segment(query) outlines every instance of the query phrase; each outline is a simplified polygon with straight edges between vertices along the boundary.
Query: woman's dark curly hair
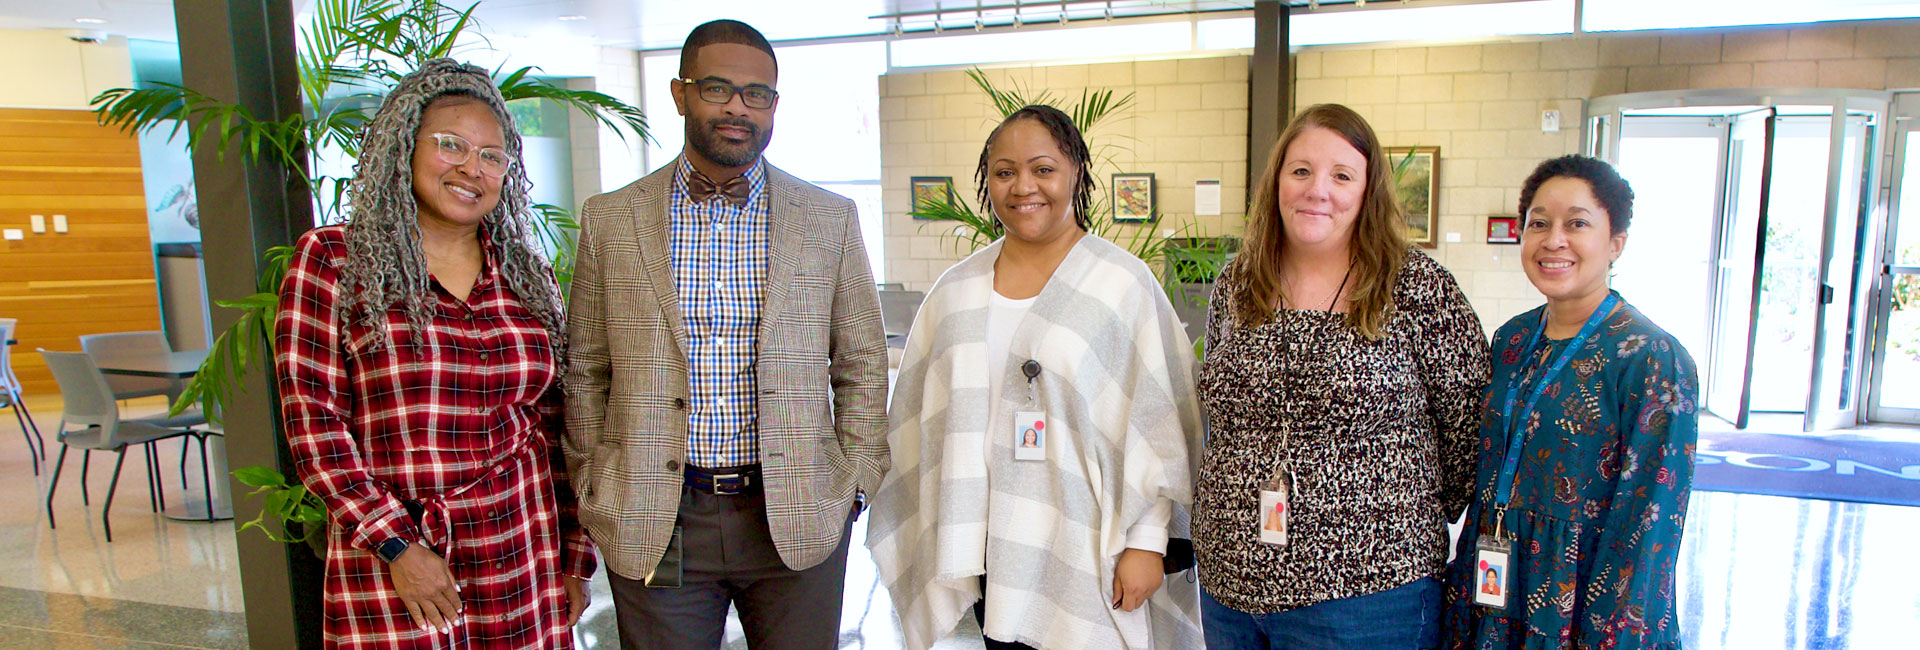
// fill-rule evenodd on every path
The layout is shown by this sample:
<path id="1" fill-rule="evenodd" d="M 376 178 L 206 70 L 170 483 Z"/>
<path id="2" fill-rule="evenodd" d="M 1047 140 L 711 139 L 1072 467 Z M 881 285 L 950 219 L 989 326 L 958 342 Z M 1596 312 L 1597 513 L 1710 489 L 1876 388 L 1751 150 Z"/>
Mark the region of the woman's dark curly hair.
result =
<path id="1" fill-rule="evenodd" d="M 1084 231 L 1089 231 L 1091 224 L 1090 212 L 1094 182 L 1091 170 L 1090 150 L 1080 130 L 1068 115 L 1054 107 L 1042 105 L 1028 105 L 1009 115 L 990 133 L 980 155 L 975 176 L 979 201 L 988 211 L 996 226 L 1001 225 L 991 201 L 987 180 L 989 154 L 993 142 L 1005 127 L 1019 120 L 1033 120 L 1048 130 L 1063 154 L 1077 167 L 1073 206 L 1075 224 Z"/>
<path id="2" fill-rule="evenodd" d="M 1569 155 L 1543 161 L 1523 183 L 1519 199 L 1519 213 L 1524 216 L 1528 211 L 1539 187 L 1549 180 L 1559 177 L 1569 177 L 1586 181 L 1595 197 L 1608 213 L 1610 234 L 1621 234 L 1626 232 L 1630 224 L 1634 194 L 1628 183 L 1612 165 L 1595 158 L 1579 155 Z"/>

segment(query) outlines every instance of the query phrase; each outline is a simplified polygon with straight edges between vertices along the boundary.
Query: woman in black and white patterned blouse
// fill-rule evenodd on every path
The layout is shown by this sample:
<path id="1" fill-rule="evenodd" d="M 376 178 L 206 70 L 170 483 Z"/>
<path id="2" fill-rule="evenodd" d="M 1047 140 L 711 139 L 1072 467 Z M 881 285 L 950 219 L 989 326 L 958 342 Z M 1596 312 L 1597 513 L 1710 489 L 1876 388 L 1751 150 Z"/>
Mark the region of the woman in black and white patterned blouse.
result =
<path id="1" fill-rule="evenodd" d="M 1475 453 L 1475 410 L 1489 377 L 1488 346 L 1479 320 L 1450 273 L 1422 252 L 1409 247 L 1392 186 L 1391 165 L 1369 124 L 1347 106 L 1318 104 L 1297 115 L 1274 148 L 1251 208 L 1245 247 L 1214 288 L 1200 391 L 1210 417 L 1211 437 L 1200 477 L 1193 525 L 1203 588 L 1203 626 L 1210 648 L 1319 648 L 1422 649 L 1437 644 L 1441 573 L 1447 557 L 1447 526 L 1467 505 Z"/>

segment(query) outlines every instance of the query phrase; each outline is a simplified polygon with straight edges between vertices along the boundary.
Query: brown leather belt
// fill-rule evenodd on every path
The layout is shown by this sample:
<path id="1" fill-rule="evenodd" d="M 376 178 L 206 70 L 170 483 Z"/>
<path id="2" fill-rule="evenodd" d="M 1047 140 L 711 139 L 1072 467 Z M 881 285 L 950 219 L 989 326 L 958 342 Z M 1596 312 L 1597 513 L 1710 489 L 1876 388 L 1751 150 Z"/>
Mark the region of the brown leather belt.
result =
<path id="1" fill-rule="evenodd" d="M 698 491 L 724 496 L 755 492 L 761 489 L 761 480 L 760 465 L 756 464 L 724 468 L 705 468 L 689 465 L 685 465 L 685 485 Z"/>

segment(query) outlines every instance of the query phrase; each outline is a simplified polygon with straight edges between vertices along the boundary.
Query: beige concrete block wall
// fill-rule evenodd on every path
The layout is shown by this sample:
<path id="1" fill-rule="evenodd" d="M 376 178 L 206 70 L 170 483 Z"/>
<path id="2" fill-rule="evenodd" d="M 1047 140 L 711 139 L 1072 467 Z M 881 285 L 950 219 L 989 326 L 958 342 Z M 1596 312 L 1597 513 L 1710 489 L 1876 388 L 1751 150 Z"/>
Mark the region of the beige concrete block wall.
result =
<path id="1" fill-rule="evenodd" d="M 1059 98 L 1077 99 L 1086 88 L 1134 94 L 1134 106 L 1113 116 L 1089 134 L 1096 156 L 1105 153 L 1109 160 L 1095 162 L 1096 191 L 1105 194 L 1111 173 L 1154 173 L 1160 221 L 1146 226 L 1121 226 L 1125 236 L 1144 228 L 1216 235 L 1241 233 L 1247 197 L 1245 148 L 1248 56 L 1232 56 L 1189 59 L 987 69 L 985 74 L 1000 88 L 1047 89 Z M 916 176 L 952 176 L 957 197 L 978 209 L 973 174 L 986 137 L 1000 118 L 986 97 L 961 69 L 920 72 L 897 72 L 881 77 L 880 100 L 887 278 L 922 291 L 962 256 L 939 223 L 911 219 L 910 178 Z M 1220 180 L 1222 215 L 1195 217 L 1193 184 L 1198 180 Z"/>
<path id="2" fill-rule="evenodd" d="M 1486 216 L 1516 214 L 1519 186 L 1539 160 L 1580 151 L 1583 99 L 1629 92 L 1736 87 L 1821 87 L 1878 90 L 1920 88 L 1920 21 L 1906 20 L 1779 27 L 1583 35 L 1522 42 L 1391 48 L 1304 48 L 1295 55 L 1295 109 L 1323 101 L 1349 104 L 1367 118 L 1387 146 L 1441 146 L 1439 234 L 1460 233 L 1462 240 L 1427 251 L 1454 273 L 1489 331 L 1543 301 L 1521 271 L 1518 246 L 1484 244 Z M 1552 108 L 1562 112 L 1562 131 L 1544 134 L 1539 127 L 1541 112 Z"/>

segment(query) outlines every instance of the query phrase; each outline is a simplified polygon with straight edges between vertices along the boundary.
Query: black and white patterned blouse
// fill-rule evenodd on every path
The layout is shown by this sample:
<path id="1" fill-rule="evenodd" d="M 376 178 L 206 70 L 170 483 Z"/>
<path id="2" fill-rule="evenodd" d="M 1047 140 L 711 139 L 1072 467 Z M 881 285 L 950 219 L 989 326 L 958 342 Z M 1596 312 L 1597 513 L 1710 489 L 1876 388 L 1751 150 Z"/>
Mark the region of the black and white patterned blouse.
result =
<path id="1" fill-rule="evenodd" d="M 1193 523 L 1203 587 L 1223 605 L 1246 612 L 1267 613 L 1386 590 L 1441 573 L 1447 556 L 1447 523 L 1458 517 L 1469 500 L 1475 453 L 1477 407 L 1489 379 L 1489 350 L 1480 322 L 1451 274 L 1419 250 L 1410 251 L 1393 290 L 1393 300 L 1381 339 L 1370 341 L 1347 323 L 1344 313 L 1283 309 L 1267 324 L 1249 328 L 1236 323 L 1233 295 L 1240 280 L 1232 267 L 1213 289 L 1208 345 L 1198 387 L 1209 416 L 1210 437 L 1199 481 Z M 1286 460 L 1295 481 L 1287 547 L 1260 543 L 1256 523 L 1260 487 Z"/>

